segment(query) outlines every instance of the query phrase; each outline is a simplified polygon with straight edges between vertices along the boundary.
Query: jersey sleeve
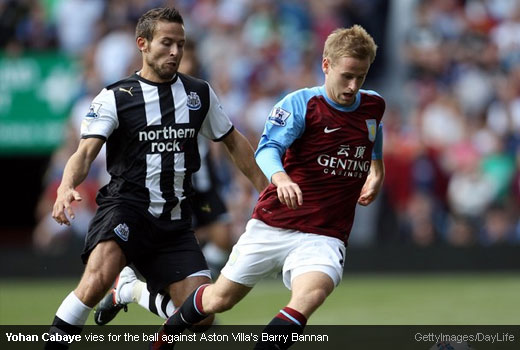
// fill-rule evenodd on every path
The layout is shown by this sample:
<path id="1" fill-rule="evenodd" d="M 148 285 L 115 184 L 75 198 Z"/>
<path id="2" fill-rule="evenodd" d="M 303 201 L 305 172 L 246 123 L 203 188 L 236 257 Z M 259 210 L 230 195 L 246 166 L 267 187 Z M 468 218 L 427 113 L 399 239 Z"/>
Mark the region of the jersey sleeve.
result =
<path id="1" fill-rule="evenodd" d="M 304 133 L 305 126 L 306 100 L 299 94 L 294 93 L 287 96 L 275 105 L 269 115 L 255 155 L 256 160 L 259 166 L 270 181 L 273 174 L 280 171 L 284 171 L 281 159 L 288 147 Z"/>
<path id="2" fill-rule="evenodd" d="M 212 88 L 208 85 L 209 87 L 210 103 L 207 115 L 203 122 L 201 127 L 200 132 L 205 137 L 214 141 L 220 141 L 226 136 L 233 130 L 233 126 L 229 118 L 223 109 L 215 93 Z"/>
<path id="3" fill-rule="evenodd" d="M 374 160 L 378 160 L 383 159 L 383 123 L 381 122 L 378 127 L 372 153 L 372 159 Z"/>
<path id="4" fill-rule="evenodd" d="M 86 138 L 97 137 L 106 140 L 119 125 L 114 94 L 112 90 L 103 89 L 93 100 L 86 115 L 83 118 L 81 125 L 81 137 Z"/>

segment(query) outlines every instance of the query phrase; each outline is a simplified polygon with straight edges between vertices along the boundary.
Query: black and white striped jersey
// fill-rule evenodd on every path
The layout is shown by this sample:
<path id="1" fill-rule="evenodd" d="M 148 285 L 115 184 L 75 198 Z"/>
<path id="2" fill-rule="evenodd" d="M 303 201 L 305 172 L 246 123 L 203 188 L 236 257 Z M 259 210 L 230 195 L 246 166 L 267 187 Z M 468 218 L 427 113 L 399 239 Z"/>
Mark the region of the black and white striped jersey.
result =
<path id="1" fill-rule="evenodd" d="M 98 137 L 106 140 L 107 169 L 112 180 L 100 190 L 97 200 L 100 206 L 117 204 L 132 205 L 148 212 L 159 221 L 171 228 L 184 228 L 191 223 L 191 208 L 185 199 L 192 193 L 191 174 L 200 168 L 200 158 L 197 142 L 198 133 L 218 142 L 233 130 L 233 126 L 221 106 L 214 92 L 207 82 L 179 73 L 169 83 L 155 83 L 142 78 L 137 73 L 105 88 L 94 99 L 82 123 L 81 132 L 82 138 Z"/>

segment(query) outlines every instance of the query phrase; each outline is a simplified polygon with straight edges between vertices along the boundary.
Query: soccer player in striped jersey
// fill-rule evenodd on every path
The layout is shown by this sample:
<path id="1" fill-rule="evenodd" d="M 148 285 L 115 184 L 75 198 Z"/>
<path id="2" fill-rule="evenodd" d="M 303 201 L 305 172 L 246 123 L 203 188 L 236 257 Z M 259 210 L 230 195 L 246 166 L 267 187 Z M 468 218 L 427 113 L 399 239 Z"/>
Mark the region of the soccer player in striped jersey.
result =
<path id="1" fill-rule="evenodd" d="M 354 217 L 356 204 L 368 205 L 376 198 L 384 178 L 384 166 L 382 158 L 382 119 L 385 107 L 384 99 L 374 91 L 360 90 L 376 54 L 377 47 L 372 38 L 362 27 L 356 25 L 350 28 L 337 29 L 327 37 L 323 54 L 322 69 L 325 75 L 325 85 L 299 90 L 288 95 L 275 105 L 267 120 L 256 154 L 256 161 L 271 183 L 261 194 L 245 232 L 234 247 L 228 261 L 216 283 L 199 287 L 167 321 L 160 332 L 176 333 L 212 314 L 228 310 L 245 296 L 259 280 L 281 270 L 284 284 L 292 291 L 290 300 L 264 329 L 267 339 L 256 344 L 255 349 L 288 349 L 294 342 L 291 333 L 302 333 L 308 318 L 325 300 L 342 278 L 347 243 Z M 152 349 L 170 349 L 175 345 L 159 341 L 152 344 Z"/>
<path id="2" fill-rule="evenodd" d="M 106 141 L 107 169 L 111 177 L 109 184 L 100 189 L 97 197 L 98 209 L 89 227 L 82 258 L 87 265 L 77 288 L 67 296 L 59 307 L 51 328 L 51 333 L 79 334 L 93 306 L 101 300 L 122 268 L 132 262 L 146 279 L 150 292 L 167 291 L 175 305 L 180 305 L 193 290 L 210 281 L 208 268 L 192 230 L 191 208 L 187 199 L 192 193 L 191 174 L 201 167 L 196 135 L 200 134 L 210 139 L 223 142 L 236 165 L 252 182 L 259 192 L 269 184 L 254 160 L 254 151 L 247 139 L 234 128 L 208 83 L 177 72 L 183 53 L 185 34 L 182 16 L 174 8 L 159 8 L 148 11 L 139 19 L 136 29 L 136 44 L 142 55 L 142 69 L 129 77 L 105 88 L 94 99 L 83 121 L 79 146 L 66 165 L 53 210 L 53 217 L 58 223 L 68 225 L 74 216 L 70 203 L 82 199 L 75 188 L 84 180 L 92 162 Z M 68 344 L 48 341 L 45 349 L 67 349 Z M 211 324 L 211 318 L 200 324 Z"/>

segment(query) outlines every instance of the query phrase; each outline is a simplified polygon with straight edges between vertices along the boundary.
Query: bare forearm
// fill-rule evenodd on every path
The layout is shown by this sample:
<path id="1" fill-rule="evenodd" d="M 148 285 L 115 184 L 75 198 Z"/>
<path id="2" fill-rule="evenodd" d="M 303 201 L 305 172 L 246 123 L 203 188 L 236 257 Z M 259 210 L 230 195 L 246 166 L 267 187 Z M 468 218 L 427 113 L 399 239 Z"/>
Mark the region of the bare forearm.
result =
<path id="1" fill-rule="evenodd" d="M 88 174 L 91 164 L 94 160 L 102 147 L 103 141 L 98 139 L 87 139 L 85 140 L 81 140 L 77 150 L 69 159 L 65 167 L 60 188 L 65 189 L 75 188 L 82 183 Z"/>
<path id="2" fill-rule="evenodd" d="M 249 160 L 250 159 L 254 160 L 254 152 L 251 146 L 247 145 L 250 147 L 239 147 L 236 152 L 230 154 L 231 158 L 242 173 L 251 181 L 258 192 L 262 191 L 268 186 L 268 182 L 266 178 L 256 163 Z"/>
<path id="3" fill-rule="evenodd" d="M 53 207 L 52 215 L 55 220 L 60 224 L 70 225 L 69 218 L 74 218 L 74 212 L 71 206 L 72 201 L 81 201 L 82 199 L 80 195 L 75 189 L 87 176 L 91 164 L 99 152 L 102 147 L 104 140 L 91 138 L 81 140 L 77 150 L 69 159 L 65 167 L 61 183 L 57 191 L 57 197 Z"/>
<path id="4" fill-rule="evenodd" d="M 373 179 L 373 180 L 377 182 L 379 186 L 381 186 L 384 180 L 385 174 L 385 170 L 384 163 L 382 159 L 378 159 L 376 160 L 372 160 L 371 165 L 370 171 L 370 175 Z"/>
<path id="5" fill-rule="evenodd" d="M 384 179 L 385 173 L 384 164 L 382 160 L 373 160 L 371 164 L 370 172 L 361 191 L 360 196 L 358 199 L 358 203 L 364 206 L 368 205 L 374 201 L 378 194 L 382 186 Z"/>
<path id="6" fill-rule="evenodd" d="M 61 183 L 59 187 L 64 189 L 68 188 L 75 188 L 82 183 L 88 174 L 90 167 L 90 163 L 80 154 L 76 151 L 70 158 L 65 166 Z"/>
<path id="7" fill-rule="evenodd" d="M 256 163 L 254 159 L 254 151 L 252 147 L 245 137 L 237 131 L 236 131 L 229 135 L 230 140 L 225 141 L 226 146 L 231 158 L 237 167 L 252 183 L 258 192 L 260 192 L 268 186 L 269 182 Z"/>

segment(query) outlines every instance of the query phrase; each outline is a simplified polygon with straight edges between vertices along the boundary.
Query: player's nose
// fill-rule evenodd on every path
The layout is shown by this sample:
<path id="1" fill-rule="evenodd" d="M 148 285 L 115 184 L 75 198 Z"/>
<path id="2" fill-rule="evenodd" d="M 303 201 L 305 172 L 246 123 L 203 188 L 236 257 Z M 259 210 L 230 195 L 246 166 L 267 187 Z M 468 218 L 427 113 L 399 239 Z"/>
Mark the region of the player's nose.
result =
<path id="1" fill-rule="evenodd" d="M 350 92 L 354 92 L 358 90 L 360 86 L 359 85 L 356 79 L 353 79 L 349 81 L 347 88 Z"/>
<path id="2" fill-rule="evenodd" d="M 171 45 L 170 50 L 170 56 L 176 57 L 180 55 L 182 50 L 179 46 L 174 44 L 175 45 Z"/>

